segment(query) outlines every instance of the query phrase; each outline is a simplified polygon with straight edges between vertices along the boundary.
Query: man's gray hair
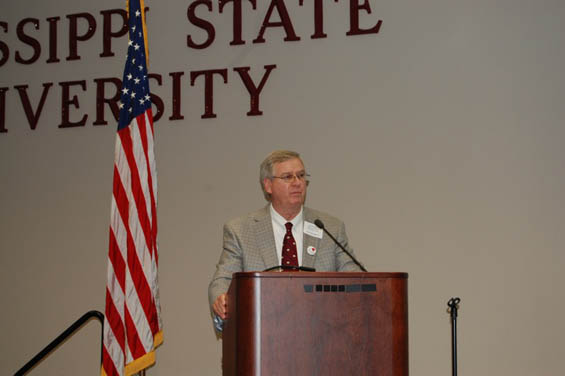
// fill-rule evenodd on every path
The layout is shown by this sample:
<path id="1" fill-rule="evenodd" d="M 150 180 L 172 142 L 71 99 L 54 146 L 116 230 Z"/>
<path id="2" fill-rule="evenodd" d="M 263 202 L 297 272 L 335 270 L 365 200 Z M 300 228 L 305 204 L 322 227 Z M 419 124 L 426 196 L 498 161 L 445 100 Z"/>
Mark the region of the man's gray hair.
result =
<path id="1" fill-rule="evenodd" d="M 271 200 L 271 195 L 265 191 L 263 182 L 265 178 L 272 179 L 273 175 L 273 166 L 278 163 L 297 158 L 304 164 L 301 158 L 299 153 L 293 151 L 287 150 L 275 150 L 268 155 L 263 161 L 260 166 L 260 185 L 264 195 L 265 199 L 270 202 Z"/>

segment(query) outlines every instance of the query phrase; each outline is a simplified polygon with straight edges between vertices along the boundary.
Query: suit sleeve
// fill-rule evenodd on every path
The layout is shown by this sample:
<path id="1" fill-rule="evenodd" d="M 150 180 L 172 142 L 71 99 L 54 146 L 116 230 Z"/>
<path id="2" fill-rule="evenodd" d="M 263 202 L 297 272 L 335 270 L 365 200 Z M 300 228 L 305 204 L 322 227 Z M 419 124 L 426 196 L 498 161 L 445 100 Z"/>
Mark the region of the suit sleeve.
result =
<path id="1" fill-rule="evenodd" d="M 228 222 L 223 229 L 223 249 L 213 277 L 209 285 L 208 290 L 209 303 L 211 307 L 219 295 L 227 292 L 232 279 L 232 274 L 234 273 L 243 271 L 243 259 L 241 245 L 238 237 L 232 226 Z"/>

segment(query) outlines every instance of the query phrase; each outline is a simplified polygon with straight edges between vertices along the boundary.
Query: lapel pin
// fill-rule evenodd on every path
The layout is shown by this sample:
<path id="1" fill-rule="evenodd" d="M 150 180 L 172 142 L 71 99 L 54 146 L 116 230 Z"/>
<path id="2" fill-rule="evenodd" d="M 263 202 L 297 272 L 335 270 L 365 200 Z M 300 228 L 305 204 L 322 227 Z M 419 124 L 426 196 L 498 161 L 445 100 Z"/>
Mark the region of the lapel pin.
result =
<path id="1" fill-rule="evenodd" d="M 307 253 L 312 256 L 314 256 L 316 253 L 316 248 L 312 246 L 309 246 L 307 249 Z"/>

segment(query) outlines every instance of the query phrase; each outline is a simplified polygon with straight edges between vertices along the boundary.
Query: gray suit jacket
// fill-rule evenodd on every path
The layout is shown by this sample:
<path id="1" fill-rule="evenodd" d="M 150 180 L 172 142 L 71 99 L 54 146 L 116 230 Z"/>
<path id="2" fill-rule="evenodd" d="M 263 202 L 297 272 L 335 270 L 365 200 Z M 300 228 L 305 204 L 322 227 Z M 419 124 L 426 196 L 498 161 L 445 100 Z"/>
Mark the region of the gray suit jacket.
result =
<path id="1" fill-rule="evenodd" d="M 245 271 L 262 271 L 268 268 L 280 265 L 275 247 L 275 242 L 269 205 L 257 211 L 230 221 L 224 225 L 223 234 L 223 250 L 214 275 L 208 289 L 210 306 L 214 303 L 217 297 L 228 290 L 233 273 Z M 304 234 L 302 266 L 312 267 L 319 271 L 361 271 L 357 265 L 324 233 L 321 239 Z M 322 220 L 327 230 L 353 255 L 353 251 L 348 247 L 348 241 L 343 221 L 319 211 L 304 207 L 303 214 L 304 220 L 313 223 L 317 219 Z M 310 246 L 316 247 L 317 252 L 313 255 L 308 254 L 307 249 Z"/>

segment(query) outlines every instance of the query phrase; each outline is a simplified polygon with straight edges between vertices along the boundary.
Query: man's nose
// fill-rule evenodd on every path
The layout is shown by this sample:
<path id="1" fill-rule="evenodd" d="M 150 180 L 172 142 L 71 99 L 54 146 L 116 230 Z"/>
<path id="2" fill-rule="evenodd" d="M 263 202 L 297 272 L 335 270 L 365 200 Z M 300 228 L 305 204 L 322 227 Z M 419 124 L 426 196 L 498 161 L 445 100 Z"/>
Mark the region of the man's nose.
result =
<path id="1" fill-rule="evenodd" d="M 295 173 L 292 177 L 292 179 L 291 184 L 294 185 L 301 185 L 302 183 L 302 181 Z"/>

